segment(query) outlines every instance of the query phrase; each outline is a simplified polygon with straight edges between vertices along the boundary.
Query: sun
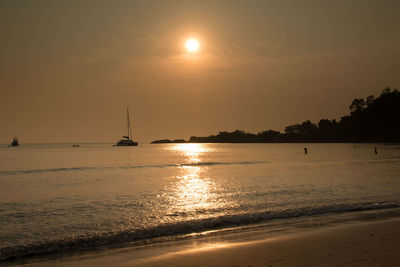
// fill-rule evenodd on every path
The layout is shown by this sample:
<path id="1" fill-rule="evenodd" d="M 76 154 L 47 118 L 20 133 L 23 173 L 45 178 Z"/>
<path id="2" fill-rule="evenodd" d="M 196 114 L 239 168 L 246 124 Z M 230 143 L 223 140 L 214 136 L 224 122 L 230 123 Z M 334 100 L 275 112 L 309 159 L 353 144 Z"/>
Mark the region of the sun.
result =
<path id="1" fill-rule="evenodd" d="M 192 38 L 192 39 L 187 40 L 186 43 L 186 48 L 188 51 L 193 53 L 198 51 L 199 49 L 199 42 L 195 39 Z"/>

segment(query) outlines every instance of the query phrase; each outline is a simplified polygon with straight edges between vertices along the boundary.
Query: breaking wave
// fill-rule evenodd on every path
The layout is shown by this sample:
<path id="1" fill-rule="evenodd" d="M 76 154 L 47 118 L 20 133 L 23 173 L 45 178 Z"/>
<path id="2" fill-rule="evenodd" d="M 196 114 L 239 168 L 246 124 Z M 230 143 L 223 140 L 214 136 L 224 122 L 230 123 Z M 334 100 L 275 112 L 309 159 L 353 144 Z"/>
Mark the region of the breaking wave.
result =
<path id="1" fill-rule="evenodd" d="M 358 204 L 347 204 L 327 205 L 315 207 L 307 206 L 294 209 L 287 209 L 259 212 L 228 215 L 211 218 L 192 220 L 181 222 L 160 225 L 146 228 L 125 230 L 75 236 L 64 239 L 51 240 L 47 240 L 40 242 L 0 248 L 0 262 L 11 261 L 24 258 L 47 255 L 57 255 L 85 251 L 92 251 L 101 248 L 124 246 L 133 242 L 146 240 L 150 242 L 152 239 L 159 238 L 177 237 L 183 235 L 233 227 L 245 226 L 260 223 L 267 223 L 272 220 L 284 219 L 305 218 L 309 216 L 336 214 L 343 214 L 353 212 L 369 211 L 373 210 L 377 211 L 400 208 L 400 202 L 369 202 Z"/>

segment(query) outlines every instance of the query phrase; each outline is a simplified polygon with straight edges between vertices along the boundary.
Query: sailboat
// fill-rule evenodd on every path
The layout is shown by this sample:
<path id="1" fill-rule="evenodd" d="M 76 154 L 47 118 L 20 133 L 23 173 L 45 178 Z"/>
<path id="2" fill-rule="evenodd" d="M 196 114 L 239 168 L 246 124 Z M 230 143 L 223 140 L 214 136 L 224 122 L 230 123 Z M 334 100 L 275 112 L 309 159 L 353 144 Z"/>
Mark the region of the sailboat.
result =
<path id="1" fill-rule="evenodd" d="M 121 139 L 121 140 L 117 142 L 116 146 L 138 146 L 138 143 L 132 140 L 132 133 L 129 116 L 129 110 L 127 106 L 127 129 L 128 133 L 127 136 L 123 136 L 124 139 Z"/>
<path id="2" fill-rule="evenodd" d="M 19 142 L 16 136 L 13 138 L 12 144 L 11 142 L 11 146 L 19 146 Z"/>

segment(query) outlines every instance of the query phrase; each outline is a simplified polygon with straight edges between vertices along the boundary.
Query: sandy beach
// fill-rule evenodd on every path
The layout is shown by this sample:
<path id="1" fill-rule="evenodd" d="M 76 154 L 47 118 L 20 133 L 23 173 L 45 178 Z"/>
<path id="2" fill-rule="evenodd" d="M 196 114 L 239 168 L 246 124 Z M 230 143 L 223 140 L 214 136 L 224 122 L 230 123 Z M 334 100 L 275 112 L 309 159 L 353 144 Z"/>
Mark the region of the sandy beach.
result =
<path id="1" fill-rule="evenodd" d="M 163 248 L 151 246 L 140 249 L 125 249 L 48 261 L 31 264 L 28 266 L 398 266 L 400 259 L 400 218 L 381 221 L 349 223 L 336 226 L 324 227 L 303 231 L 299 233 L 289 233 L 265 239 L 241 242 L 225 242 L 223 237 L 203 243 L 197 244 L 193 242 L 189 245 L 172 245 Z M 246 240 L 244 234 L 239 234 Z"/>

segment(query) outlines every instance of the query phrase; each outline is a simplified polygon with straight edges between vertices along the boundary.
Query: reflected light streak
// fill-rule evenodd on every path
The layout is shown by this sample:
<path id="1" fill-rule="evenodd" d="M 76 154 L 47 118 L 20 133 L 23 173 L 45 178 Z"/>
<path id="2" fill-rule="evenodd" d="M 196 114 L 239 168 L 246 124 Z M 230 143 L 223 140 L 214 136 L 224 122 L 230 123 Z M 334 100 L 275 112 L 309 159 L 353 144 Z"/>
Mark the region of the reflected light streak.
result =
<path id="1" fill-rule="evenodd" d="M 184 213 L 189 216 L 195 216 L 196 212 L 203 215 L 209 213 L 207 212 L 218 207 L 219 205 L 216 193 L 218 185 L 213 180 L 206 176 L 207 166 L 180 166 L 181 173 L 176 176 L 176 181 L 171 189 L 173 193 L 170 196 L 172 212 L 177 212 Z M 169 149 L 179 151 L 185 158 L 184 160 L 189 163 L 198 163 L 202 161 L 202 154 L 212 150 L 203 144 L 178 144 Z"/>
<path id="2" fill-rule="evenodd" d="M 178 181 L 176 185 L 175 195 L 176 199 L 177 208 L 182 212 L 191 212 L 196 210 L 209 208 L 214 206 L 213 197 L 214 199 L 214 194 L 211 192 L 216 185 L 208 178 L 202 177 L 203 167 L 193 166 L 186 166 L 182 167 L 183 175 L 181 176 L 177 176 Z"/>
<path id="3" fill-rule="evenodd" d="M 217 241 L 215 243 L 212 241 L 208 241 L 209 243 L 205 242 L 204 244 L 199 244 L 193 243 L 192 247 L 185 249 L 177 251 L 171 252 L 166 253 L 162 255 L 148 259 L 149 263 L 151 261 L 158 260 L 179 255 L 191 255 L 199 253 L 208 253 L 211 251 L 215 251 L 225 249 L 231 249 L 239 247 L 247 247 L 261 244 L 265 244 L 279 240 L 283 237 L 270 237 L 266 239 L 255 240 L 249 241 L 236 241 L 232 242 L 226 241 L 225 242 Z M 206 256 L 208 255 L 203 255 Z"/>
<path id="4" fill-rule="evenodd" d="M 210 151 L 210 149 L 206 147 L 206 145 L 205 144 L 193 143 L 184 143 L 182 144 L 178 144 L 174 145 L 172 149 L 174 150 L 181 151 L 185 153 L 201 153 Z"/>
<path id="5" fill-rule="evenodd" d="M 212 151 L 203 144 L 191 143 L 187 143 L 189 144 L 178 144 L 173 146 L 172 149 L 178 151 L 184 155 L 187 162 L 190 163 L 197 163 L 201 162 L 200 155 L 206 152 Z"/>

